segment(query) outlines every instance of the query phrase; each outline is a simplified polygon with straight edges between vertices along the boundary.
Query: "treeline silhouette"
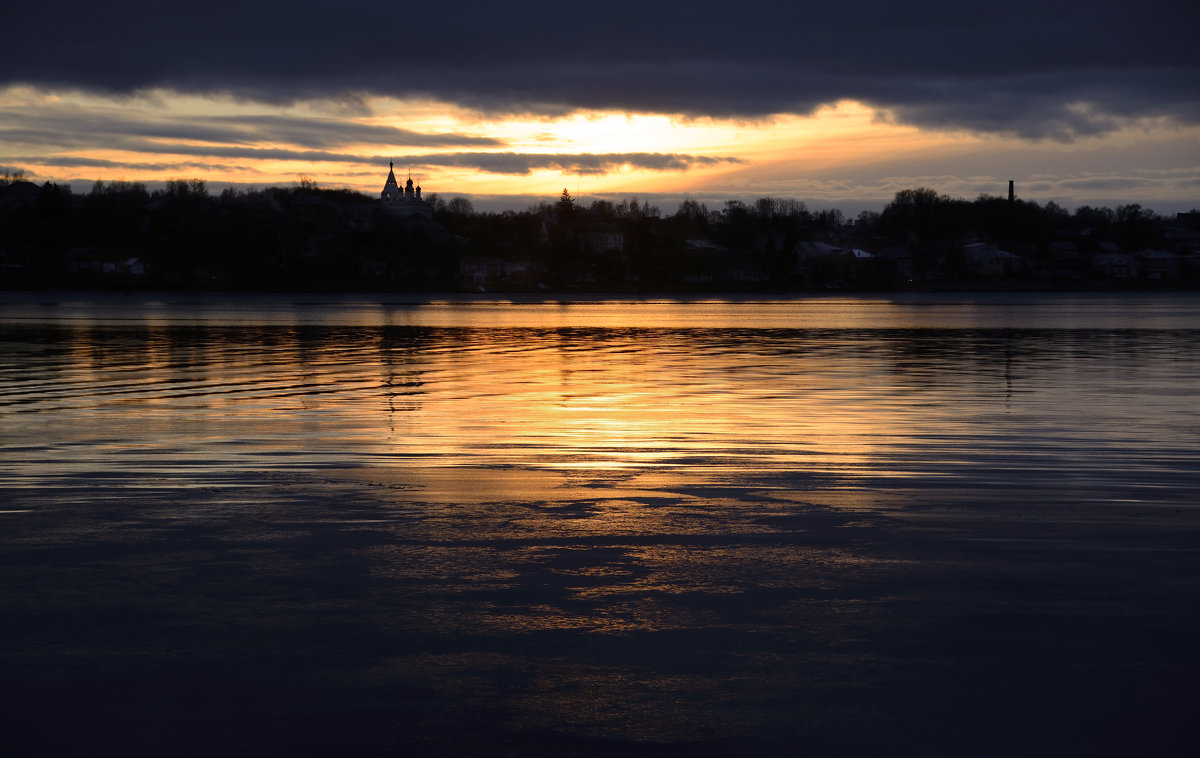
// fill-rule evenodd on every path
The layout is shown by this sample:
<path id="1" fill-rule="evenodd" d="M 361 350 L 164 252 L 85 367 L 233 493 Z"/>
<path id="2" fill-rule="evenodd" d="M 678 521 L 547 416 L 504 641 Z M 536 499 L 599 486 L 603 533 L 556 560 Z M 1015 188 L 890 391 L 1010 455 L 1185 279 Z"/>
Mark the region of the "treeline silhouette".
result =
<path id="1" fill-rule="evenodd" d="M 811 210 L 796 200 L 763 198 L 750 203 L 733 200 L 716 209 L 687 199 L 670 214 L 639 200 L 577 202 L 568 192 L 519 212 L 478 213 L 467 198 L 427 195 L 431 217 L 394 215 L 375 198 L 353 191 L 322 188 L 304 177 L 292 187 L 210 192 L 202 179 L 177 179 L 152 192 L 139 182 L 97 181 L 87 194 L 49 182 L 38 186 L 11 172 L 0 178 L 0 288 L 45 288 L 446 291 L 595 290 L 622 291 L 721 290 L 803 291 L 807 290 L 990 287 L 1035 288 L 1194 287 L 1199 283 L 1200 212 L 1164 218 L 1138 205 L 1068 210 L 1059 206 L 985 195 L 968 202 L 921 188 L 900 191 L 880 212 L 864 212 L 849 220 L 838 210 Z"/>

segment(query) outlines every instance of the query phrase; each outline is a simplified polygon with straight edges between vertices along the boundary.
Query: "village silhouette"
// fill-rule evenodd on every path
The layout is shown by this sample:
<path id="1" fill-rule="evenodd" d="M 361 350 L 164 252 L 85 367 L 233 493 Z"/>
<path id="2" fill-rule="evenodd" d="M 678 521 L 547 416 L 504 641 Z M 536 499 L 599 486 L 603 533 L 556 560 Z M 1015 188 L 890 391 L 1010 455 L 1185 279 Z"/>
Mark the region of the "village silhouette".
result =
<path id="1" fill-rule="evenodd" d="M 669 212 L 637 199 L 579 201 L 566 190 L 521 212 L 479 213 L 467 198 L 425 194 L 409 175 L 402 185 L 391 165 L 379 197 L 341 189 L 326 189 L 302 176 L 293 186 L 211 192 L 203 179 L 172 180 L 154 192 L 138 181 L 96 181 L 88 193 L 74 193 L 67 185 L 29 182 L 20 170 L 0 174 L 0 289 L 60 288 L 146 290 L 505 292 L 794 292 L 936 290 L 1195 289 L 1200 283 L 1200 210 L 1165 217 L 1137 204 L 1074 209 L 1019 199 L 1012 181 L 1005 192 L 964 201 L 923 187 L 901 191 L 879 212 L 865 211 L 850 219 L 837 210 L 810 211 L 802 201 L 765 197 L 752 202 L 731 200 L 716 209 L 688 199 Z"/>

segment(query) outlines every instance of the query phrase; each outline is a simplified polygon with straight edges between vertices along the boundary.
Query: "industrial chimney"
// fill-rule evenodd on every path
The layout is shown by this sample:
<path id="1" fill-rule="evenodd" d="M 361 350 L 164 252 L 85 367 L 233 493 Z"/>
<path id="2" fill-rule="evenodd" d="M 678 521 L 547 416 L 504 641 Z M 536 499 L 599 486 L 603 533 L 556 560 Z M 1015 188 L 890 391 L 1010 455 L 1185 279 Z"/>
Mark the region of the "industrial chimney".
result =
<path id="1" fill-rule="evenodd" d="M 1015 201 L 1014 186 L 1014 181 L 1010 179 L 1008 186 L 1008 199 L 1010 204 Z"/>

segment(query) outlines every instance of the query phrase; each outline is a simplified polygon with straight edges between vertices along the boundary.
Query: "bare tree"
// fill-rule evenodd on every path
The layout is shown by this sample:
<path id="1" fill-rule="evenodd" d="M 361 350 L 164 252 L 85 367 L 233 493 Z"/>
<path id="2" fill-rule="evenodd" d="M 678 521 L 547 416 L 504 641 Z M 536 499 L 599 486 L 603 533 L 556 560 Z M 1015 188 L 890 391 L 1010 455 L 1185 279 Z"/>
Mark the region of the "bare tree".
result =
<path id="1" fill-rule="evenodd" d="M 462 197 L 454 197 L 446 203 L 445 209 L 448 214 L 467 216 L 474 214 L 473 205 L 469 199 Z"/>
<path id="2" fill-rule="evenodd" d="M 4 167 L 0 172 L 0 187 L 5 187 L 16 182 L 25 181 L 27 177 L 26 172 L 22 169 Z"/>

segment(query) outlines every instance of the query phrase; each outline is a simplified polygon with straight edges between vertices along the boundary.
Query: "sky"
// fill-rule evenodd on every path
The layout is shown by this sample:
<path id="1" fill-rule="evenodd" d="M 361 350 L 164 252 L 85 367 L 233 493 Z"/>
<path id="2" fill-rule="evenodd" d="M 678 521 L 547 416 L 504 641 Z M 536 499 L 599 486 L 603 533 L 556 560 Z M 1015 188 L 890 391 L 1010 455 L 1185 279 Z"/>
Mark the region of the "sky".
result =
<path id="1" fill-rule="evenodd" d="M 390 162 L 432 194 L 470 197 L 478 210 L 521 210 L 538 201 L 555 201 L 565 187 L 577 200 L 643 198 L 670 212 L 686 197 L 720 208 L 727 199 L 798 198 L 814 209 L 878 210 L 900 190 L 924 186 L 957 198 L 1006 194 L 1010 178 L 1022 199 L 1065 206 L 1139 204 L 1165 214 L 1200 207 L 1200 10 L 1194 0 L 951 2 L 947 0 L 849 0 L 833 3 L 689 0 L 606 5 L 553 2 L 226 2 L 63 2 L 10 4 L 2 13 L 6 44 L 0 46 L 0 167 L 87 191 L 96 180 L 204 179 L 210 188 L 288 186 L 305 177 L 324 187 L 381 192 Z"/>

